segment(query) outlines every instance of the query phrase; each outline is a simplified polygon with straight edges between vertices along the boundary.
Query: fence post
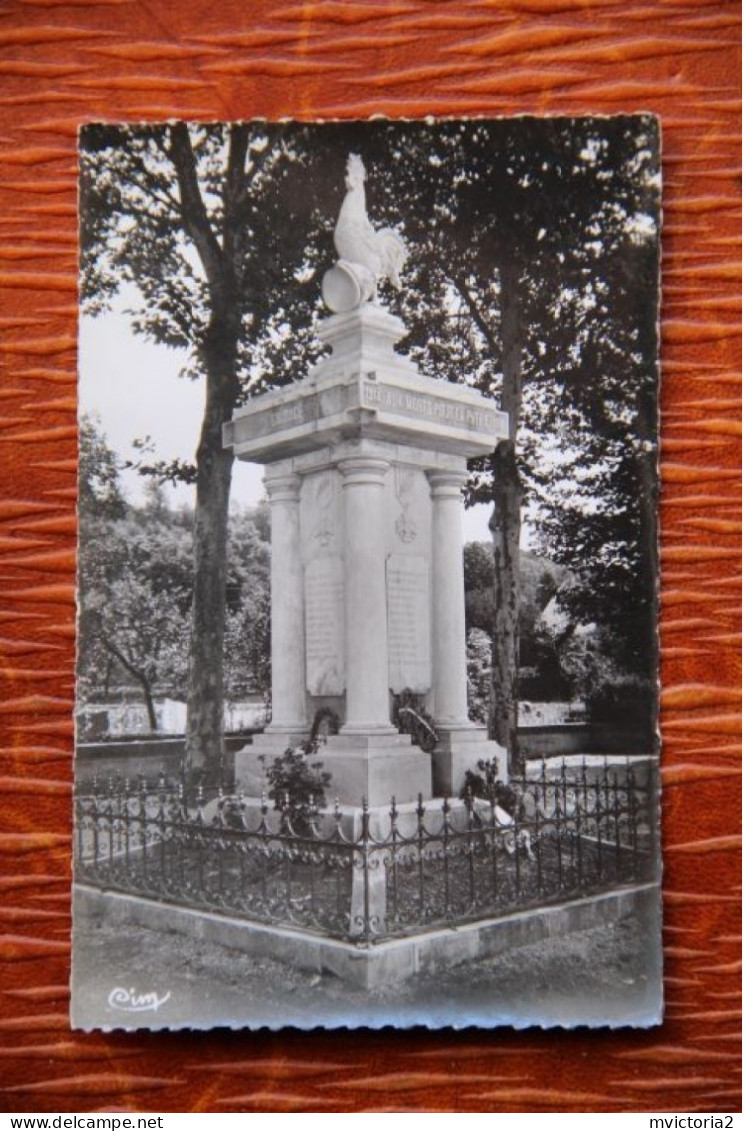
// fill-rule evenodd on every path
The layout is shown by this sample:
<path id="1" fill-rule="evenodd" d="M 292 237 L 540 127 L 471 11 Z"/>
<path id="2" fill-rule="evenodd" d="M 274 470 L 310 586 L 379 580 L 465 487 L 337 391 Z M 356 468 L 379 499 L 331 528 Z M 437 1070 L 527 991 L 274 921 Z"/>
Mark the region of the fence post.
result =
<path id="1" fill-rule="evenodd" d="M 370 834 L 370 816 L 368 802 L 364 796 L 361 809 L 354 812 L 352 860 L 351 906 L 349 931 L 350 939 L 361 945 L 369 945 L 386 934 L 387 875 L 386 858 L 387 849 L 378 846 Z"/>
<path id="2" fill-rule="evenodd" d="M 147 783 L 144 774 L 139 774 L 139 795 L 138 818 L 142 849 L 142 872 L 143 880 L 148 881 L 148 835 L 149 831 L 147 817 Z"/>
<path id="3" fill-rule="evenodd" d="M 621 812 L 618 788 L 617 772 L 613 769 L 612 778 L 613 806 L 614 838 L 615 840 L 615 878 L 616 882 L 622 880 L 622 855 L 621 832 Z"/>
<path id="4" fill-rule="evenodd" d="M 390 818 L 391 823 L 390 836 L 390 866 L 387 872 L 388 880 L 392 885 L 392 901 L 391 915 L 393 924 L 397 921 L 398 913 L 398 866 L 397 851 L 398 829 L 398 811 L 395 796 L 391 799 Z"/>
<path id="5" fill-rule="evenodd" d="M 587 792 L 586 758 L 582 756 L 581 773 L 580 779 L 577 783 L 576 808 L 577 865 L 577 880 L 579 891 L 583 890 L 584 875 L 583 870 L 583 839 L 588 829 Z"/>
<path id="6" fill-rule="evenodd" d="M 449 863 L 449 839 L 450 829 L 449 820 L 450 806 L 447 797 L 445 796 L 442 803 L 442 813 L 443 817 L 442 826 L 442 860 L 444 883 L 444 916 L 448 921 L 450 918 L 450 886 Z"/>
<path id="7" fill-rule="evenodd" d="M 539 787 L 535 785 L 532 791 L 532 797 L 534 805 L 533 823 L 533 849 L 535 858 L 537 874 L 536 878 L 538 895 L 541 895 L 543 886 L 542 877 L 542 825 L 539 802 Z"/>
<path id="8" fill-rule="evenodd" d="M 469 785 L 466 790 L 464 800 L 467 813 L 467 833 L 468 837 L 467 842 L 468 875 L 469 881 L 469 907 L 471 908 L 475 905 L 476 897 L 475 872 L 474 849 L 474 799 Z"/>

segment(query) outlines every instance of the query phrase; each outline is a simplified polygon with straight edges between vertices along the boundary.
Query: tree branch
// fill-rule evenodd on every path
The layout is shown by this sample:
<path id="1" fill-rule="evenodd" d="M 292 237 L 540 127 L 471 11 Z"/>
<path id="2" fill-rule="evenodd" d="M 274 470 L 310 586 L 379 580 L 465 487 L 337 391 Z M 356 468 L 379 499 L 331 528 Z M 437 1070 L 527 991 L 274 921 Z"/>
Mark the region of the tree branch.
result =
<path id="1" fill-rule="evenodd" d="M 101 631 L 100 637 L 104 646 L 115 659 L 135 678 L 141 683 L 146 680 L 146 676 L 140 669 L 136 667 L 113 641 L 108 636 L 105 632 Z"/>
<path id="2" fill-rule="evenodd" d="M 195 158 L 186 123 L 179 122 L 170 127 L 170 138 L 169 155 L 176 169 L 181 200 L 181 210 L 185 229 L 195 245 L 211 288 L 218 287 L 224 282 L 224 255 L 212 228 L 198 183 Z"/>
<path id="3" fill-rule="evenodd" d="M 142 179 L 132 176 L 132 182 L 153 201 L 165 207 L 170 215 L 175 219 L 179 219 L 181 215 L 181 209 L 178 201 L 164 190 L 147 183 L 146 179 Z M 149 176 L 143 171 L 145 178 Z"/>
<path id="4" fill-rule="evenodd" d="M 227 268 L 233 273 L 236 283 L 240 281 L 244 248 L 240 215 L 246 196 L 246 184 L 245 167 L 249 136 L 248 126 L 244 123 L 230 126 L 228 161 L 222 196 L 223 202 L 223 246 Z"/>
<path id="5" fill-rule="evenodd" d="M 452 281 L 461 296 L 464 300 L 478 328 L 481 332 L 494 355 L 498 357 L 501 351 L 500 344 L 463 279 L 458 276 L 453 276 Z"/>
<path id="6" fill-rule="evenodd" d="M 144 673 L 135 667 L 102 631 L 101 636 L 102 642 L 107 651 L 117 659 L 128 672 L 140 683 L 143 693 L 151 731 L 157 731 L 157 719 L 152 698 L 152 694 L 149 681 Z"/>
<path id="7" fill-rule="evenodd" d="M 245 196 L 245 165 L 249 138 L 248 127 L 244 122 L 230 127 L 227 171 L 223 189 L 223 202 L 225 238 L 233 234 L 232 229 L 237 211 Z"/>
<path id="8" fill-rule="evenodd" d="M 133 150 L 130 155 L 133 171 L 132 179 L 134 184 L 154 200 L 168 208 L 177 218 L 181 218 L 181 207 L 179 201 L 148 167 L 143 155 Z"/>
<path id="9" fill-rule="evenodd" d="M 251 183 L 255 183 L 256 179 L 263 169 L 272 153 L 272 149 L 271 145 L 267 145 L 263 150 L 252 152 L 249 166 L 246 172 L 246 177 L 250 175 Z M 246 220 L 250 208 L 253 204 L 253 202 L 244 190 L 242 197 L 239 212 L 236 212 L 236 218 L 242 222 Z"/>

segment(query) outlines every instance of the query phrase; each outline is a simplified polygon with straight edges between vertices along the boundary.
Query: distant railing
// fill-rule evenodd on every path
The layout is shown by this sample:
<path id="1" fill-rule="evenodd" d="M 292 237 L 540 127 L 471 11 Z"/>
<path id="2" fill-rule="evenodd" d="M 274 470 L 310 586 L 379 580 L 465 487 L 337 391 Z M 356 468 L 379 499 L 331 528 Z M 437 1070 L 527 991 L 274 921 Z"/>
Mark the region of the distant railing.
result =
<path id="1" fill-rule="evenodd" d="M 201 790 L 192 797 L 163 775 L 156 784 L 141 779 L 135 786 L 119 778 L 90 789 L 76 799 L 75 879 L 84 884 L 270 924 L 288 926 L 366 945 L 400 935 L 502 916 L 518 910 L 557 903 L 653 879 L 657 868 L 657 793 L 653 773 L 637 774 L 632 765 L 568 768 L 564 764 L 556 776 L 549 776 L 544 765 L 538 779 L 510 781 L 508 794 L 422 802 L 371 810 L 367 806 L 294 809 L 288 799 L 278 810 L 265 798 L 258 802 L 221 794 L 207 802 Z"/>

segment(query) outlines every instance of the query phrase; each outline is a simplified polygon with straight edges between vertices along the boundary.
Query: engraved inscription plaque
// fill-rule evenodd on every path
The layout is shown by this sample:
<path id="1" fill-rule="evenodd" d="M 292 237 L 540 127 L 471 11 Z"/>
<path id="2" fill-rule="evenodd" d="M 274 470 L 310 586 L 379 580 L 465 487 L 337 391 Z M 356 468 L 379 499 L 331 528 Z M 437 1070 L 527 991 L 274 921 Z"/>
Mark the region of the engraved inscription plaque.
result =
<path id="1" fill-rule="evenodd" d="M 305 572 L 306 687 L 311 695 L 341 695 L 345 688 L 344 640 L 344 587 L 343 560 L 338 556 L 318 557 L 307 564 Z"/>
<path id="2" fill-rule="evenodd" d="M 365 381 L 362 386 L 362 402 L 365 407 L 371 407 L 409 417 L 491 435 L 496 433 L 503 424 L 504 415 L 491 407 L 459 403 L 448 398 L 413 391 L 375 382 Z"/>
<path id="3" fill-rule="evenodd" d="M 421 555 L 391 554 L 387 564 L 388 650 L 389 660 L 389 677 L 391 690 L 396 694 L 407 688 L 417 693 L 429 691 L 431 679 L 429 571 L 427 560 Z"/>

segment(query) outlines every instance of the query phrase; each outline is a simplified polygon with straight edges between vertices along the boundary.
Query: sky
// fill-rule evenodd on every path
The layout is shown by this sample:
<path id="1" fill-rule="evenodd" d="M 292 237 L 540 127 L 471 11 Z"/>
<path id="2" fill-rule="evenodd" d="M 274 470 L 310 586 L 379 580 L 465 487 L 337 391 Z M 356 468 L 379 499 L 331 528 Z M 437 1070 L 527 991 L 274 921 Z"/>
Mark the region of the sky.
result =
<path id="1" fill-rule="evenodd" d="M 133 334 L 121 301 L 116 309 L 95 318 L 81 314 L 79 344 L 79 400 L 81 412 L 97 418 L 110 446 L 124 461 L 136 456 L 133 440 L 151 437 L 158 458 L 193 460 L 203 411 L 204 382 L 187 380 L 178 376 L 186 356 L 182 352 L 149 342 Z M 232 504 L 246 506 L 254 505 L 263 495 L 263 467 L 236 460 L 233 472 Z M 488 526 L 490 507 L 478 506 L 463 511 L 463 541 L 491 541 Z M 136 503 L 144 497 L 145 480 L 133 471 L 123 470 L 122 483 L 129 502 Z M 193 503 L 193 487 L 181 484 L 177 488 L 165 487 L 170 504 Z"/>

